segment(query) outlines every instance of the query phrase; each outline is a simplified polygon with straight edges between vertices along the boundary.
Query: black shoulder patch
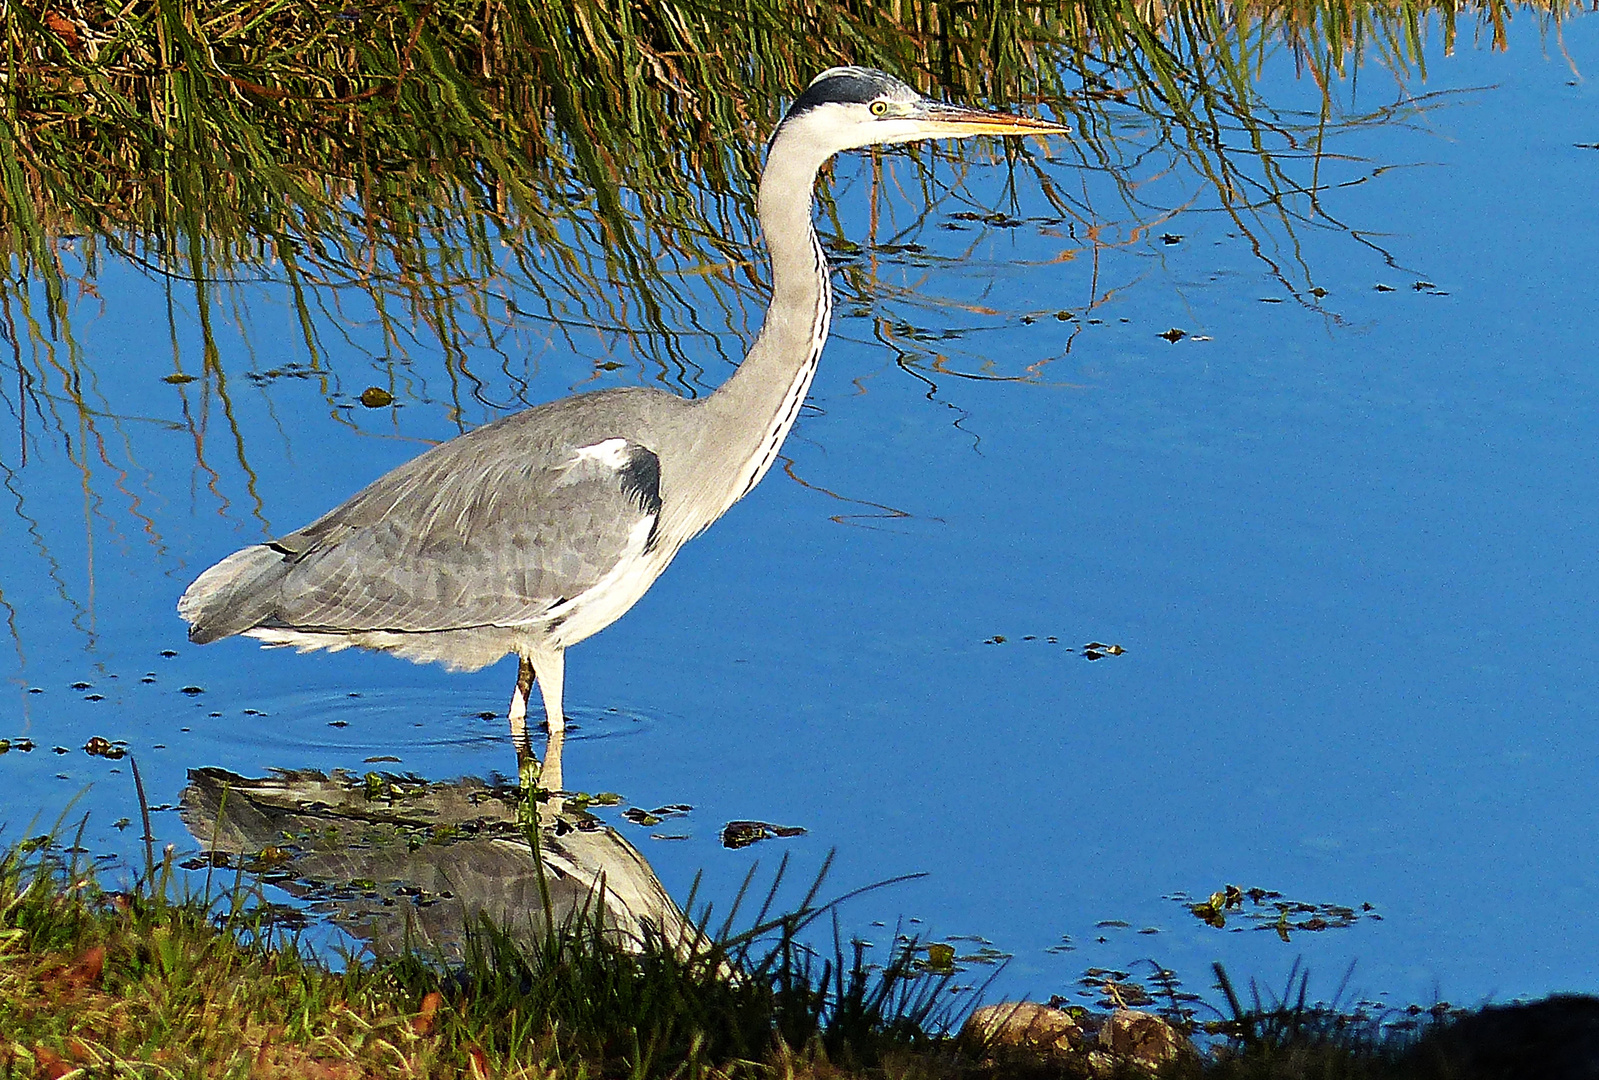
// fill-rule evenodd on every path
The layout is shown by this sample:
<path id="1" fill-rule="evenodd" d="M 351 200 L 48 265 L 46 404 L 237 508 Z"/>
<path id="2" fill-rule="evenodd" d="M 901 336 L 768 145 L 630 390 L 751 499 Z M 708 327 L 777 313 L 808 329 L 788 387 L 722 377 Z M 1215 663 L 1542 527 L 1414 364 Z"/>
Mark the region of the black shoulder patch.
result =
<path id="1" fill-rule="evenodd" d="M 790 107 L 786 118 L 790 118 L 823 104 L 832 103 L 867 103 L 901 85 L 897 80 L 883 72 L 867 68 L 848 67 L 833 69 L 817 78 Z"/>
<path id="2" fill-rule="evenodd" d="M 628 460 L 618 471 L 622 491 L 632 499 L 647 515 L 658 515 L 661 508 L 659 459 L 653 452 L 642 446 L 630 443 L 628 447 Z"/>

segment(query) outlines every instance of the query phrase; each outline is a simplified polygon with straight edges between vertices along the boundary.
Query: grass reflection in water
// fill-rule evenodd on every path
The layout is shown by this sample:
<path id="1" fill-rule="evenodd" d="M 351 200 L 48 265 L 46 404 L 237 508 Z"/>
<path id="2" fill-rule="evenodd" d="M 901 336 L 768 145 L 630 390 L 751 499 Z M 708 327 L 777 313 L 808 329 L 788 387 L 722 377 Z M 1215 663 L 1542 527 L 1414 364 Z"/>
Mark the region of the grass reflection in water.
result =
<path id="1" fill-rule="evenodd" d="M 251 458 L 258 434 L 238 418 L 236 378 L 265 390 L 284 378 L 313 382 L 340 423 L 371 428 L 367 411 L 416 400 L 442 408 L 460 430 L 572 388 L 535 388 L 537 351 L 553 346 L 596 357 L 592 385 L 643 380 L 692 397 L 719 383 L 750 337 L 763 290 L 752 203 L 761 145 L 789 93 L 835 62 L 871 63 L 963 100 L 1036 106 L 1078 132 L 1068 146 L 1004 145 L 1015 183 L 1036 186 L 1055 216 L 1024 223 L 964 187 L 965 156 L 993 154 L 994 146 L 932 148 L 872 163 L 867 242 L 850 245 L 823 179 L 824 237 L 838 263 L 839 312 L 866 316 L 903 371 L 936 392 L 948 377 L 1039 380 L 1046 359 L 997 370 L 974 342 L 985 321 L 1069 316 L 1068 348 L 1102 301 L 1129 283 L 1101 275 L 1104 249 L 1138 243 L 1178 209 L 1203 204 L 1229 216 L 1294 299 L 1317 307 L 1324 295 L 1295 238 L 1305 227 L 1347 229 L 1325 214 L 1318 195 L 1346 163 L 1327 144 L 1347 126 L 1388 122 L 1426 104 L 1402 93 L 1397 108 L 1346 116 L 1336 87 L 1363 59 L 1376 58 L 1401 80 L 1418 71 L 1429 31 L 1451 42 L 1464 25 L 1500 44 L 1511 5 L 1301 3 L 1235 7 L 1190 3 L 809 5 L 801 14 L 753 4 L 595 3 L 265 8 L 233 0 L 114 8 L 84 0 L 40 11 L 12 4 L 4 11 L 6 125 L 0 125 L 0 241 L 16 273 L 0 285 L 0 329 L 11 343 L 15 377 L 0 388 L 21 437 L 0 459 L 24 520 L 35 522 L 13 471 L 45 433 L 61 433 L 86 490 L 125 485 L 142 474 L 127 427 L 150 421 L 105 394 L 72 321 L 110 263 L 134 266 L 164 284 L 179 418 L 155 420 L 191 433 L 197 478 L 225 508 L 242 496 L 267 530 Z M 952 261 L 914 240 L 925 223 L 942 220 L 975 231 L 1031 227 L 1062 238 L 1059 258 L 1091 267 L 1073 312 L 1003 311 L 895 283 Z M 248 345 L 259 333 L 244 286 L 266 280 L 284 292 L 304 359 L 258 372 L 217 342 L 223 324 Z M 1319 88 L 1310 110 L 1272 106 L 1252 81 L 1269 55 L 1287 50 Z M 71 598 L 45 523 L 29 527 L 62 595 Z M 136 528 L 162 547 L 161 531 L 137 492 L 123 500 Z M 913 220 L 892 220 L 895 188 L 915 188 Z M 493 380 L 473 368 L 485 354 L 501 361 Z M 1556 26 L 1566 4 L 1530 8 Z M 198 326 L 195 357 L 185 323 Z"/>

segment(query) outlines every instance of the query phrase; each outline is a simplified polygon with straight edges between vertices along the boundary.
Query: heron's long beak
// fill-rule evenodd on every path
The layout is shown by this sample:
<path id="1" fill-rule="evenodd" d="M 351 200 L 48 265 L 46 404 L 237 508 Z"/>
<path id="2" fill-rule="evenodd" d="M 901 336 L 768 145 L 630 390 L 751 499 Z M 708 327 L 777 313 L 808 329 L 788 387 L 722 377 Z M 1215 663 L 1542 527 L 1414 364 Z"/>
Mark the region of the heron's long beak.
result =
<path id="1" fill-rule="evenodd" d="M 925 137 L 956 137 L 978 135 L 1000 136 L 1038 134 L 1051 135 L 1063 135 L 1071 133 L 1067 126 L 1050 121 L 1006 113 L 975 109 L 935 102 L 927 102 L 916 119 L 925 126 Z"/>

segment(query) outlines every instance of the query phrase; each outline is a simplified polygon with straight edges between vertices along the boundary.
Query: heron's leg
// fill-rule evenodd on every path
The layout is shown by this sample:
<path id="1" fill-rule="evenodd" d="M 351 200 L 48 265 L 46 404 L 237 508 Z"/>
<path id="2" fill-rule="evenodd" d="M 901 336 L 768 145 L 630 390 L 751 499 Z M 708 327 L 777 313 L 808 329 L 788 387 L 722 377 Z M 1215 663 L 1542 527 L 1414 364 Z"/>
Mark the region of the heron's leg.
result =
<path id="1" fill-rule="evenodd" d="M 564 717 L 562 703 L 564 676 L 564 650 L 558 649 L 548 653 L 536 654 L 530 658 L 544 702 L 548 735 L 546 755 L 538 780 L 538 786 L 548 791 L 557 792 L 562 790 L 561 754 L 564 738 Z"/>
<path id="2" fill-rule="evenodd" d="M 532 756 L 531 745 L 527 732 L 526 721 L 527 705 L 535 675 L 533 666 L 527 656 L 519 655 L 518 677 L 509 708 L 509 721 L 512 740 L 518 757 L 519 765 Z"/>
<path id="3" fill-rule="evenodd" d="M 562 704 L 564 677 L 564 650 L 558 650 L 530 657 L 541 690 L 546 714 L 546 727 L 551 735 L 560 734 L 564 729 L 564 717 Z"/>
<path id="4" fill-rule="evenodd" d="M 524 788 L 540 787 L 549 790 L 560 790 L 561 784 L 559 753 L 564 729 L 564 717 L 562 711 L 562 694 L 564 678 L 564 650 L 556 650 L 552 652 L 533 655 L 519 654 L 518 677 L 509 712 L 510 727 L 518 758 L 518 775 Z M 546 722 L 550 735 L 548 761 L 542 766 L 533 755 L 526 725 L 527 704 L 535 677 L 540 687 L 546 711 Z"/>

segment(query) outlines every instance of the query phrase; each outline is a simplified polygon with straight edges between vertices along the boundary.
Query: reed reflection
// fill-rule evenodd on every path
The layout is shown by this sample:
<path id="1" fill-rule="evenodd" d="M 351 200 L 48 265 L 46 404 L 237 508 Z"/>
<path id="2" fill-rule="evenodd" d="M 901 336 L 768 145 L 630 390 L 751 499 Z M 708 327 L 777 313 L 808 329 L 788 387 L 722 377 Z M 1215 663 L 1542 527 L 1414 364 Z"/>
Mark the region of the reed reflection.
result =
<path id="1" fill-rule="evenodd" d="M 1372 171 L 1326 151 L 1337 134 L 1426 106 L 1404 83 L 1419 72 L 1429 25 L 1449 44 L 1474 21 L 1497 41 L 1509 12 L 1526 10 L 1555 25 L 1572 3 L 1492 1 L 1470 11 L 1424 2 L 1221 9 L 1199 1 L 987 8 L 925 0 L 880 7 L 828 4 L 754 20 L 746 6 L 650 0 L 619 20 L 605 3 L 513 2 L 486 28 L 471 4 L 338 12 L 337 19 L 211 0 L 142 20 L 90 2 L 41 23 L 13 5 L 0 16 L 14 120 L 0 129 L 0 250 L 18 271 L 0 282 L 0 324 L 16 374 L 0 390 L 19 437 L 0 456 L 19 522 L 92 645 L 92 587 L 76 571 L 73 533 L 130 533 L 149 562 L 168 562 L 172 524 L 156 510 L 203 492 L 198 508 L 271 536 L 259 489 L 262 457 L 275 440 L 313 441 L 282 404 L 288 384 L 312 385 L 330 422 L 374 438 L 438 438 L 403 421 L 397 407 L 418 404 L 459 432 L 572 390 L 645 383 L 691 398 L 720 383 L 750 339 L 764 300 L 753 204 L 761 137 L 808 75 L 843 61 L 875 65 L 962 100 L 1043 105 L 1080 134 L 1048 158 L 1035 146 L 1007 146 L 1013 179 L 999 195 L 967 180 L 981 151 L 945 150 L 873 164 L 866 241 L 849 242 L 825 179 L 823 243 L 837 262 L 840 314 L 863 316 L 899 356 L 890 374 L 927 382 L 932 399 L 954 379 L 1044 380 L 1049 354 L 996 360 L 984 333 L 1048 313 L 994 309 L 917 281 L 927 272 L 971 267 L 977 238 L 1016 227 L 1060 237 L 1054 260 L 1084 268 L 1067 280 L 1071 310 L 1085 316 L 1140 279 L 1141 269 L 1111 263 L 1175 213 L 1201 204 L 1228 217 L 1297 301 L 1322 305 L 1297 236 L 1311 226 L 1366 240 L 1323 202 L 1328 189 Z M 164 295 L 167 350 L 82 344 L 112 273 L 147 277 Z M 1398 76 L 1401 111 L 1342 112 L 1337 80 L 1373 56 Z M 1267 101 L 1254 83 L 1259 55 L 1288 48 L 1318 86 L 1310 110 Z M 82 482 L 83 520 L 40 524 L 49 494 L 12 476 L 31 460 Z M 166 397 L 159 407 L 104 378 L 125 351 Z M 1048 214 L 1016 219 L 1021 184 L 1036 187 Z M 926 243 L 924 233 L 947 224 L 970 230 L 959 245 Z M 296 360 L 256 362 L 257 348 L 292 342 Z M 577 377 L 545 357 L 592 357 Z M 374 381 L 394 407 L 368 406 Z M 181 453 L 159 436 L 181 434 Z"/>

